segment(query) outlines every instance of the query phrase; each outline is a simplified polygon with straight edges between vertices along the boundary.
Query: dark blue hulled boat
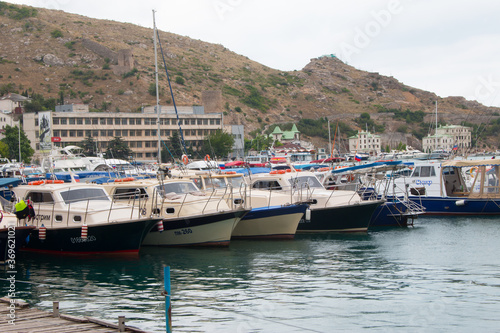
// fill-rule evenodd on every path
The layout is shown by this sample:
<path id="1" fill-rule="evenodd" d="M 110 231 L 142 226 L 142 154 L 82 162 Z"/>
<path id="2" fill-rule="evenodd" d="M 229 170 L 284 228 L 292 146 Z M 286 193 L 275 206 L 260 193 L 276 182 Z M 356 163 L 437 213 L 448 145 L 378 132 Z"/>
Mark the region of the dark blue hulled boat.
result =
<path id="1" fill-rule="evenodd" d="M 422 204 L 426 209 L 426 215 L 500 215 L 500 187 L 499 183 L 500 175 L 500 159 L 487 159 L 481 160 L 449 161 L 442 163 L 440 168 L 439 179 L 433 182 L 439 191 L 412 191 L 413 194 L 409 198 L 415 202 Z"/>

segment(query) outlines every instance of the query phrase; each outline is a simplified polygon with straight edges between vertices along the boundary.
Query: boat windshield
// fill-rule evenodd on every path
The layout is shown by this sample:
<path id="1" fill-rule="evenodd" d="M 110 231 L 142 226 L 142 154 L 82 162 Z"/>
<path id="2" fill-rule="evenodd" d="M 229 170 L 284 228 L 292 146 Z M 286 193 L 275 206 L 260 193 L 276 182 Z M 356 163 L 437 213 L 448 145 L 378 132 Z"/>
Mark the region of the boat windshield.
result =
<path id="1" fill-rule="evenodd" d="M 191 182 L 176 182 L 172 183 L 167 183 L 160 185 L 156 187 L 159 192 L 167 194 L 168 193 L 184 194 L 193 192 L 197 192 L 200 190 Z"/>
<path id="2" fill-rule="evenodd" d="M 241 177 L 228 177 L 227 180 L 230 185 L 233 189 L 236 189 L 243 188 L 245 183 L 243 176 L 239 176 Z"/>
<path id="3" fill-rule="evenodd" d="M 216 178 L 208 177 L 206 178 L 205 179 L 206 189 L 224 189 L 227 187 L 224 178 Z"/>
<path id="4" fill-rule="evenodd" d="M 84 188 L 80 189 L 70 189 L 66 191 L 60 191 L 61 196 L 66 204 L 74 203 L 79 201 L 100 200 L 109 201 L 109 198 L 104 190 L 100 188 Z"/>
<path id="5" fill-rule="evenodd" d="M 288 180 L 292 187 L 299 188 L 309 187 L 310 188 L 323 188 L 323 187 L 317 178 L 312 176 L 298 176 L 300 177 L 296 177 L 288 179 Z"/>

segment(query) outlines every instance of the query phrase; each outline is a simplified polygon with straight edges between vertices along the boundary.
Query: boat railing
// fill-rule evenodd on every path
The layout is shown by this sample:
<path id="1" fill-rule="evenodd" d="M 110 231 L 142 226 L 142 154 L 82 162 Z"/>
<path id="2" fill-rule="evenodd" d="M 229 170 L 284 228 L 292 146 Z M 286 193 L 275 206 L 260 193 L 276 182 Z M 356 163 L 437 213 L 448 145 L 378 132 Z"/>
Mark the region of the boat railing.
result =
<path id="1" fill-rule="evenodd" d="M 99 199 L 95 197 L 86 199 L 82 199 L 71 201 L 67 201 L 63 200 L 59 201 L 43 202 L 33 202 L 32 198 L 28 197 L 26 200 L 30 203 L 33 208 L 35 216 L 30 218 L 29 221 L 24 220 L 38 227 L 43 224 L 51 227 L 60 226 L 64 226 L 64 220 L 58 221 L 58 216 L 62 216 L 65 215 L 66 219 L 65 227 L 70 227 L 70 220 L 76 224 L 77 223 L 86 224 L 89 215 L 94 215 L 100 213 L 107 213 L 107 219 L 96 221 L 98 223 L 108 223 L 116 221 L 117 213 L 119 211 L 128 211 L 133 212 L 134 208 L 133 206 L 125 203 L 117 206 L 113 204 L 113 200 L 109 200 L 109 197 L 106 196 L 101 199 L 108 201 L 110 205 L 102 205 L 101 209 L 92 207 L 91 203 Z M 86 202 L 83 211 L 77 210 L 73 207 L 77 201 L 78 203 Z M 79 216 L 82 218 L 78 221 L 73 218 Z M 57 209 L 57 207 L 63 207 L 67 206 L 63 209 Z M 51 214 L 47 217 L 48 210 Z M 125 217 L 118 218 L 125 220 Z"/>

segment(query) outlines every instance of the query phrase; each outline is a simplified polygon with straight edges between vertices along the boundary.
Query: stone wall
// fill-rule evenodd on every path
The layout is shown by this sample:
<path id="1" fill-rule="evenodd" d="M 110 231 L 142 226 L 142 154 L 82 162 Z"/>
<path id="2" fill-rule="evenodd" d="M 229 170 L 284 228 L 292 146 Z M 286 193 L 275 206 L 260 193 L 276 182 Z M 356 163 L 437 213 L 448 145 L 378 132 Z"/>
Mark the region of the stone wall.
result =
<path id="1" fill-rule="evenodd" d="M 113 51 L 110 49 L 96 42 L 92 41 L 88 39 L 82 39 L 82 45 L 89 50 L 104 58 L 109 58 L 112 64 L 118 64 L 118 53 Z"/>
<path id="2" fill-rule="evenodd" d="M 214 90 L 212 91 L 203 91 L 202 94 L 202 103 L 204 107 L 205 113 L 218 113 L 222 112 L 223 105 L 222 94 L 220 90 Z"/>

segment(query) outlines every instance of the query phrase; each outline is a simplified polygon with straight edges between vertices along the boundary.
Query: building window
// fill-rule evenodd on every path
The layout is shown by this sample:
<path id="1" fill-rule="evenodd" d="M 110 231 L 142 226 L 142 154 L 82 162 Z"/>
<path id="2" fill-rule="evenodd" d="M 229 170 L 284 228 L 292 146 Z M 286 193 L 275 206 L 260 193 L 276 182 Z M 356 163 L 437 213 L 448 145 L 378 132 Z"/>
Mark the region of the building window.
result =
<path id="1" fill-rule="evenodd" d="M 129 118 L 129 125 L 135 125 L 135 118 Z"/>
<path id="2" fill-rule="evenodd" d="M 108 132 L 107 136 L 109 137 L 113 137 L 113 130 L 107 130 L 107 134 Z"/>
<path id="3" fill-rule="evenodd" d="M 67 125 L 67 118 L 60 118 L 60 124 L 63 125 Z"/>
<path id="4" fill-rule="evenodd" d="M 121 121 L 120 122 L 120 118 L 115 118 L 114 121 L 115 125 L 120 125 Z"/>
<path id="5" fill-rule="evenodd" d="M 87 137 L 91 137 L 91 130 L 86 130 L 85 133 L 86 138 Z"/>
<path id="6" fill-rule="evenodd" d="M 92 130 L 92 136 L 94 137 L 98 137 L 99 131 L 97 130 Z"/>
<path id="7" fill-rule="evenodd" d="M 157 119 L 153 118 L 151 119 L 150 120 L 150 124 L 152 125 L 156 125 L 156 120 Z"/>
<path id="8" fill-rule="evenodd" d="M 60 131 L 59 130 L 55 130 L 54 129 L 53 134 L 55 137 L 59 137 L 60 135 Z M 39 136 L 37 133 L 37 138 Z"/>
<path id="9" fill-rule="evenodd" d="M 85 118 L 85 123 L 86 125 L 90 125 L 91 123 L 91 119 L 89 118 Z"/>
<path id="10" fill-rule="evenodd" d="M 145 136 L 150 136 L 150 130 L 146 130 L 144 131 L 145 135 L 144 133 Z"/>
<path id="11" fill-rule="evenodd" d="M 142 119 L 136 119 L 135 123 L 137 124 L 135 125 L 141 125 L 142 123 Z"/>
<path id="12" fill-rule="evenodd" d="M 98 118 L 92 118 L 92 125 L 97 125 L 99 120 Z"/>
<path id="13" fill-rule="evenodd" d="M 136 130 L 136 136 L 142 136 L 142 130 Z"/>
<path id="14" fill-rule="evenodd" d="M 35 132 L 35 136 L 38 137 L 39 137 L 39 132 L 37 129 Z"/>
<path id="15" fill-rule="evenodd" d="M 127 118 L 122 118 L 121 121 L 122 126 L 123 125 L 127 125 Z"/>
<path id="16" fill-rule="evenodd" d="M 67 134 L 67 130 L 61 130 L 61 137 L 67 137 L 68 135 Z"/>
<path id="17" fill-rule="evenodd" d="M 76 118 L 76 121 L 78 125 L 83 125 L 83 118 Z"/>
<path id="18" fill-rule="evenodd" d="M 142 148 L 142 141 L 138 141 L 137 144 L 137 148 Z"/>
<path id="19" fill-rule="evenodd" d="M 150 119 L 149 118 L 145 118 L 144 120 L 144 124 L 146 125 L 150 125 Z"/>
<path id="20" fill-rule="evenodd" d="M 135 130 L 130 130 L 129 135 L 131 136 L 135 136 Z"/>
<path id="21" fill-rule="evenodd" d="M 113 118 L 107 118 L 107 125 L 113 125 Z"/>
<path id="22" fill-rule="evenodd" d="M 203 121 L 202 119 L 197 119 L 197 123 L 198 125 L 202 125 Z"/>
<path id="23" fill-rule="evenodd" d="M 106 135 L 106 130 L 101 130 L 100 132 L 100 136 L 103 137 L 107 136 Z"/>
<path id="24" fill-rule="evenodd" d="M 115 137 L 120 137 L 121 135 L 121 130 L 115 130 Z"/>
<path id="25" fill-rule="evenodd" d="M 76 123 L 76 122 L 75 118 L 69 118 L 69 125 L 75 125 Z"/>
<path id="26" fill-rule="evenodd" d="M 106 125 L 106 118 L 100 118 L 99 121 L 100 125 Z"/>
<path id="27" fill-rule="evenodd" d="M 145 148 L 149 148 L 151 143 L 149 142 L 151 141 L 145 141 Z"/>
<path id="28" fill-rule="evenodd" d="M 128 130 L 122 130 L 122 136 L 124 137 L 128 136 Z"/>
<path id="29" fill-rule="evenodd" d="M 220 125 L 220 119 L 216 119 L 216 125 Z"/>
<path id="30" fill-rule="evenodd" d="M 77 130 L 77 136 L 79 137 L 83 137 L 83 130 Z"/>
<path id="31" fill-rule="evenodd" d="M 196 119 L 191 119 L 191 125 L 196 125 Z"/>
<path id="32" fill-rule="evenodd" d="M 157 136 L 157 130 L 151 130 L 151 136 Z"/>

